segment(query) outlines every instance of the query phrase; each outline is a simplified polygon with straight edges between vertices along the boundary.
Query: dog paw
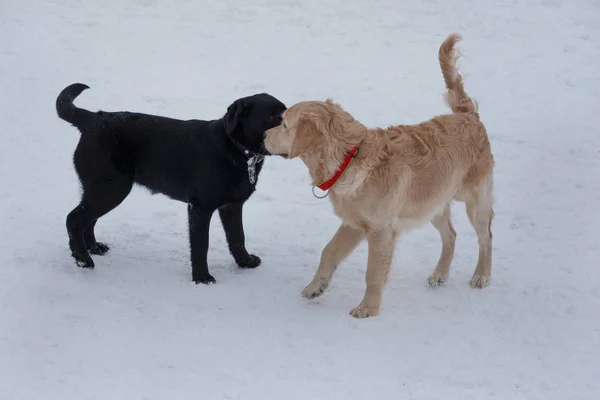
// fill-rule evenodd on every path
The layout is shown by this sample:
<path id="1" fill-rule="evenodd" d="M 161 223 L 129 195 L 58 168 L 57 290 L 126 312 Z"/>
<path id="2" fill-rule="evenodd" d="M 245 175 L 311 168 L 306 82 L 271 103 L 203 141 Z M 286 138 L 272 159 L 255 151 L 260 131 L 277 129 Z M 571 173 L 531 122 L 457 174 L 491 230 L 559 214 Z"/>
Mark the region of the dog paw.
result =
<path id="1" fill-rule="evenodd" d="M 475 274 L 472 278 L 470 282 L 471 287 L 476 288 L 483 288 L 487 286 L 491 283 L 491 276 L 487 276 Z"/>
<path id="2" fill-rule="evenodd" d="M 449 276 L 434 271 L 428 278 L 428 282 L 431 287 L 435 287 L 442 286 L 446 281 L 448 277 Z"/>
<path id="3" fill-rule="evenodd" d="M 249 269 L 258 267 L 261 263 L 261 259 L 257 256 L 250 254 L 249 253 L 246 257 L 242 258 L 237 258 L 236 261 L 239 267 L 244 268 L 249 268 Z"/>
<path id="4" fill-rule="evenodd" d="M 89 259 L 88 260 L 76 258 L 75 260 L 78 267 L 86 269 L 94 269 L 95 267 L 93 260 Z"/>
<path id="5" fill-rule="evenodd" d="M 95 242 L 88 247 L 88 250 L 91 254 L 96 255 L 105 255 L 109 250 L 109 246 L 103 243 L 97 242 Z"/>
<path id="6" fill-rule="evenodd" d="M 318 297 L 323 294 L 327 287 L 326 283 L 322 282 L 318 282 L 314 283 L 312 282 L 308 286 L 303 289 L 301 293 L 301 296 L 307 299 L 312 299 Z"/>
<path id="7" fill-rule="evenodd" d="M 350 313 L 351 316 L 355 318 L 365 318 L 377 316 L 379 313 L 379 308 L 372 307 L 365 305 L 361 303 L 358 307 L 354 308 Z"/>
<path id="8" fill-rule="evenodd" d="M 216 280 L 212 275 L 208 274 L 207 275 L 203 275 L 199 277 L 193 277 L 193 281 L 197 284 L 201 284 L 199 283 L 205 284 L 207 285 L 212 283 L 216 283 Z"/>

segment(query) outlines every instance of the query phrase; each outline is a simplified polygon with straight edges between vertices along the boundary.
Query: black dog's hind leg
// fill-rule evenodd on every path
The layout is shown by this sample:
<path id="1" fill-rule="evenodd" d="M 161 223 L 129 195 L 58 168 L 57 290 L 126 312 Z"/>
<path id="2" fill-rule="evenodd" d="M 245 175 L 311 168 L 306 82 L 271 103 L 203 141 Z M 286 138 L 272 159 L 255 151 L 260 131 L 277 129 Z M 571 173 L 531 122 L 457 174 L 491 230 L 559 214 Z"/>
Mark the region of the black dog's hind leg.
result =
<path id="1" fill-rule="evenodd" d="M 87 249 L 91 254 L 96 255 L 105 255 L 109 250 L 109 246 L 103 243 L 97 241 L 95 237 L 95 233 L 94 229 L 97 221 L 97 219 L 92 221 L 84 231 L 84 241 Z"/>
<path id="2" fill-rule="evenodd" d="M 260 265 L 261 259 L 257 256 L 249 254 L 245 246 L 245 236 L 243 227 L 242 214 L 243 203 L 238 203 L 234 204 L 228 204 L 218 209 L 230 251 L 238 265 L 243 268 L 254 268 Z"/>
<path id="3" fill-rule="evenodd" d="M 94 263 L 89 254 L 86 245 L 86 229 L 91 228 L 92 235 L 94 226 L 96 220 L 118 206 L 128 196 L 133 184 L 133 178 L 126 176 L 113 177 L 96 181 L 93 185 L 84 185 L 84 191 L 81 202 L 67 217 L 66 224 L 69 237 L 69 245 L 73 257 L 81 268 L 94 268 Z"/>
<path id="4" fill-rule="evenodd" d="M 67 230 L 69 239 L 69 248 L 70 246 L 72 256 L 75 260 L 78 266 L 85 268 L 94 268 L 94 263 L 89 254 L 85 245 L 84 238 L 84 232 L 90 221 L 89 214 L 86 209 L 86 205 L 82 202 L 68 214 L 66 221 Z"/>
<path id="5" fill-rule="evenodd" d="M 215 210 L 206 210 L 197 205 L 192 202 L 188 206 L 189 239 L 190 243 L 192 271 L 192 277 L 194 282 L 207 284 L 216 282 L 215 278 L 209 273 L 207 261 L 207 256 L 209 244 L 209 232 L 211 217 Z"/>

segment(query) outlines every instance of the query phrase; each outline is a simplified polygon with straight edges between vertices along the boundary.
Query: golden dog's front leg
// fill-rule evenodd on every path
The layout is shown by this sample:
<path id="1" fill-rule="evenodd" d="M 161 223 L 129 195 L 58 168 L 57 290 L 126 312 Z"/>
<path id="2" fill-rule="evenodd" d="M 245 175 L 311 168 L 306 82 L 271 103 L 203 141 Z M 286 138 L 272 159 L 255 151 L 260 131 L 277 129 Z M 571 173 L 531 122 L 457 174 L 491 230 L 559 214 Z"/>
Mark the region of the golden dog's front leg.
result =
<path id="1" fill-rule="evenodd" d="M 360 304 L 349 313 L 356 318 L 364 318 L 378 315 L 381 305 L 383 290 L 387 281 L 392 259 L 396 234 L 390 226 L 382 229 L 372 230 L 367 233 L 368 247 L 368 262 L 366 274 L 366 291 Z"/>
<path id="2" fill-rule="evenodd" d="M 342 224 L 338 229 L 336 233 L 323 250 L 321 256 L 319 267 L 312 281 L 302 292 L 302 296 L 306 298 L 312 298 L 320 296 L 327 288 L 335 270 L 341 261 L 349 255 L 358 245 L 364 237 L 363 231 L 358 229 L 353 228 L 347 225 Z"/>

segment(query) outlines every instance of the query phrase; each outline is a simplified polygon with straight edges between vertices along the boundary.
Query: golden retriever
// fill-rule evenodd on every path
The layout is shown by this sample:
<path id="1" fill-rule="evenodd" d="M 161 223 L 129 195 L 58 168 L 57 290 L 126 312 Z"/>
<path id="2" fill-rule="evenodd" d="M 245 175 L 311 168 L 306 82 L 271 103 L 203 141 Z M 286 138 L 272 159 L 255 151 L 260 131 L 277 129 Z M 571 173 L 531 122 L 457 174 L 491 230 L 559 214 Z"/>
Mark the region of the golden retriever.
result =
<path id="1" fill-rule="evenodd" d="M 438 56 L 447 90 L 445 99 L 453 114 L 439 116 L 417 125 L 406 125 L 369 129 L 328 98 L 325 102 L 311 101 L 297 103 L 284 112 L 282 125 L 266 131 L 265 146 L 269 152 L 292 159 L 299 156 L 308 168 L 314 185 L 333 179 L 333 184 L 328 193 L 336 213 L 343 221 L 337 232 L 323 250 L 318 269 L 312 281 L 301 293 L 305 298 L 320 296 L 328 286 L 334 271 L 341 261 L 350 254 L 365 237 L 368 242 L 368 261 L 366 275 L 366 291 L 360 304 L 350 312 L 353 317 L 361 318 L 378 315 L 397 237 L 430 221 L 441 235 L 442 249 L 437 266 L 427 280 L 432 287 L 445 283 L 454 254 L 456 234 L 451 222 L 450 205 L 453 200 L 465 201 L 467 214 L 478 236 L 479 256 L 470 285 L 478 289 L 487 286 L 491 279 L 492 240 L 491 223 L 493 217 L 492 196 L 494 162 L 485 128 L 479 117 L 477 103 L 467 95 L 456 66 L 458 55 L 453 46 L 462 38 L 457 34 L 452 34 L 441 45 Z"/>

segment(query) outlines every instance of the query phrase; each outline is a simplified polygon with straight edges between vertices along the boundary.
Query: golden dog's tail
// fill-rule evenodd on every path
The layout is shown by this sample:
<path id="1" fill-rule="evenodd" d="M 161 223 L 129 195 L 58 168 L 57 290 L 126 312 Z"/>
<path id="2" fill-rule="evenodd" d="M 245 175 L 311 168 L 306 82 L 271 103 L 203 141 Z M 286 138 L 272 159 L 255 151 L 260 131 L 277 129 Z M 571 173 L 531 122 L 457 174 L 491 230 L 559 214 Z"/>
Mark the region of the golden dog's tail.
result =
<path id="1" fill-rule="evenodd" d="M 466 94 L 463 84 L 463 80 L 457 69 L 456 63 L 459 56 L 459 52 L 454 47 L 456 43 L 462 39 L 460 35 L 453 33 L 441 45 L 439 51 L 438 56 L 445 83 L 448 90 L 445 96 L 445 101 L 451 109 L 453 113 L 478 113 L 478 107 L 477 102 Z"/>

